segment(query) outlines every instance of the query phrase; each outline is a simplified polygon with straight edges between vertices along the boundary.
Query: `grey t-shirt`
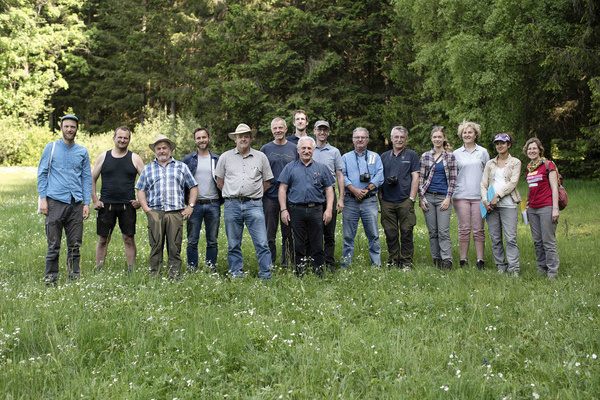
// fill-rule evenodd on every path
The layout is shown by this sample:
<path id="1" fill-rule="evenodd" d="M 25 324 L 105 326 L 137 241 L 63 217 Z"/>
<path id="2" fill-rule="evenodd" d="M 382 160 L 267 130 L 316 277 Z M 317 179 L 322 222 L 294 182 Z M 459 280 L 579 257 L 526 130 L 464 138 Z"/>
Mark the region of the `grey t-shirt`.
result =
<path id="1" fill-rule="evenodd" d="M 274 177 L 270 167 L 269 162 L 265 154 L 252 148 L 247 156 L 242 157 L 237 148 L 235 148 L 224 153 L 219 159 L 216 169 L 216 176 L 224 180 L 224 184 L 222 194 L 224 198 L 244 196 L 249 198 L 258 199 L 263 197 L 263 181 L 268 181 Z"/>
<path id="2" fill-rule="evenodd" d="M 211 166 L 212 160 L 211 156 L 209 155 L 203 157 L 198 155 L 198 161 L 196 170 L 194 176 L 195 179 L 198 184 L 198 200 L 214 200 L 219 198 L 218 190 L 212 176 Z"/>

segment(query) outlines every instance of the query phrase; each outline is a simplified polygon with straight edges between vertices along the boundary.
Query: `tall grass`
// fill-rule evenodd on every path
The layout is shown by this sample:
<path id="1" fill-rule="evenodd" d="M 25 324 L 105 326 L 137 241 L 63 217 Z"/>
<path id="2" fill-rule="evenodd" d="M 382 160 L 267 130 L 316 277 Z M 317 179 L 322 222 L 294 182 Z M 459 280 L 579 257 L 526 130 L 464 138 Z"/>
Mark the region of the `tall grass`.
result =
<path id="1" fill-rule="evenodd" d="M 549 281 L 536 275 L 532 241 L 527 225 L 518 227 L 522 274 L 517 279 L 495 273 L 488 243 L 486 263 L 490 267 L 483 273 L 472 267 L 444 272 L 431 267 L 426 230 L 422 213 L 418 211 L 415 268 L 409 272 L 368 267 L 367 241 L 360 230 L 356 253 L 360 256 L 350 269 L 320 278 L 309 275 L 300 280 L 287 271 L 276 270 L 272 281 L 226 279 L 226 239 L 221 231 L 218 274 L 194 273 L 177 283 L 150 278 L 147 269 L 148 245 L 144 214 L 138 214 L 138 270 L 131 276 L 125 274 L 125 255 L 119 237 L 113 239 L 104 273 L 94 274 L 95 218 L 85 223 L 81 280 L 68 284 L 63 265 L 58 288 L 47 289 L 43 283 L 45 244 L 43 217 L 35 214 L 35 180 L 32 170 L 1 170 L 0 175 L 0 316 L 0 386 L 4 398 L 174 399 L 216 398 L 297 399 L 376 399 L 457 398 L 524 399 L 537 398 L 584 399 L 600 397 L 600 338 L 598 331 L 600 312 L 598 216 L 593 207 L 600 193 L 599 183 L 568 181 L 570 205 L 562 214 L 557 236 L 561 261 L 558 281 Z M 248 269 L 256 276 L 257 264 L 248 236 L 243 246 Z M 456 240 L 456 221 L 453 216 L 452 231 Z M 385 261 L 385 239 L 380 233 Z"/>

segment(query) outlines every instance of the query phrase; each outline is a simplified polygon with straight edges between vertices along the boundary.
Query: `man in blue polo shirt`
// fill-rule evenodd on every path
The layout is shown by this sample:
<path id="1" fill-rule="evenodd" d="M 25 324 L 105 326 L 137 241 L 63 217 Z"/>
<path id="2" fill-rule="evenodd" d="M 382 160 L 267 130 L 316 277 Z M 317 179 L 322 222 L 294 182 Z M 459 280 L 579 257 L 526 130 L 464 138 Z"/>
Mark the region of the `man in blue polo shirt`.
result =
<path id="1" fill-rule="evenodd" d="M 92 185 L 91 166 L 87 149 L 74 142 L 78 127 L 78 118 L 70 114 L 61 118 L 61 129 L 63 138 L 53 143 L 46 144 L 38 168 L 38 191 L 40 198 L 40 212 L 46 216 L 45 221 L 48 247 L 45 264 L 45 279 L 47 285 L 56 285 L 58 274 L 58 265 L 62 234 L 63 228 L 66 236 L 68 250 L 67 255 L 67 264 L 68 276 L 70 280 L 77 279 L 80 275 L 80 256 L 79 249 L 82 243 L 83 227 L 83 221 L 90 216 L 89 204 L 91 199 Z"/>
<path id="2" fill-rule="evenodd" d="M 344 167 L 343 171 L 346 194 L 344 199 L 343 222 L 343 250 L 342 269 L 352 262 L 354 253 L 354 241 L 358 227 L 359 219 L 362 219 L 363 227 L 369 243 L 369 254 L 372 266 L 380 266 L 381 262 L 378 223 L 378 204 L 376 195 L 383 182 L 383 167 L 380 157 L 377 153 L 367 150 L 369 139 L 369 133 L 367 129 L 362 127 L 357 127 L 353 132 L 353 142 L 355 150 L 347 153 L 342 156 Z"/>
<path id="3" fill-rule="evenodd" d="M 300 159 L 289 164 L 285 167 L 279 177 L 279 200 L 281 211 L 281 219 L 284 224 L 291 225 L 294 234 L 296 266 L 296 273 L 300 276 L 305 268 L 311 265 L 316 273 L 321 274 L 325 261 L 323 247 L 323 223 L 327 224 L 331 221 L 333 209 L 333 187 L 335 181 L 326 166 L 313 161 L 312 157 L 315 149 L 315 140 L 309 137 L 301 137 L 298 142 L 298 152 Z M 326 201 L 325 211 L 323 211 L 323 205 Z"/>
<path id="4" fill-rule="evenodd" d="M 408 269 L 412 266 L 414 250 L 413 237 L 413 229 L 416 224 L 416 217 L 414 209 L 414 205 L 418 190 L 420 170 L 420 163 L 418 155 L 414 151 L 406 149 L 406 145 L 408 138 L 408 130 L 402 126 L 395 126 L 391 132 L 392 149 L 382 154 L 381 158 L 384 169 L 384 183 L 380 188 L 379 195 L 382 213 L 381 220 L 386 237 L 389 255 L 387 265 Z M 399 236 L 402 245 L 400 249 Z"/>

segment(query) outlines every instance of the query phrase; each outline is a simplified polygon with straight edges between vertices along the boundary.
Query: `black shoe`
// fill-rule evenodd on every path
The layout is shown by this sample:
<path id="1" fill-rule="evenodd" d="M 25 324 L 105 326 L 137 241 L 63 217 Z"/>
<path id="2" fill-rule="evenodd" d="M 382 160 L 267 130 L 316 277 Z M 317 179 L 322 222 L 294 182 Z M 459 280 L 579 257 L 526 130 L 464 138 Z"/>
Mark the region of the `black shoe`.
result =
<path id="1" fill-rule="evenodd" d="M 442 261 L 442 269 L 449 270 L 451 270 L 453 265 L 452 261 L 451 259 L 447 259 Z"/>
<path id="2" fill-rule="evenodd" d="M 461 268 L 469 266 L 468 265 L 468 261 L 465 259 L 461 259 L 459 265 Z"/>
<path id="3" fill-rule="evenodd" d="M 433 261 L 434 266 L 437 268 L 442 268 L 442 260 L 439 258 L 434 258 Z"/>
<path id="4" fill-rule="evenodd" d="M 485 262 L 482 260 L 478 260 L 476 266 L 478 270 L 484 270 L 485 268 Z"/>

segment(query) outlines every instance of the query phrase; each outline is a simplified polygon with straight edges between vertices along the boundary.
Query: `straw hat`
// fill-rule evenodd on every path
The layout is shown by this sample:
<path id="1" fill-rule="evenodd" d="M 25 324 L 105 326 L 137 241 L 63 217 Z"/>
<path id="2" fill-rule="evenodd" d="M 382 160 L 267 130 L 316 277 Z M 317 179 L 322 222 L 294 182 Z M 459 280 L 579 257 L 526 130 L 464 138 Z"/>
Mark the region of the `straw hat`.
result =
<path id="1" fill-rule="evenodd" d="M 251 133 L 252 136 L 256 133 L 256 129 L 252 129 L 247 125 L 242 123 L 238 125 L 235 131 L 235 132 L 228 133 L 229 138 L 233 140 L 235 140 L 236 136 L 240 134 L 247 133 Z"/>
<path id="2" fill-rule="evenodd" d="M 153 151 L 154 151 L 155 145 L 160 142 L 166 142 L 169 144 L 172 151 L 176 149 L 176 143 L 171 140 L 166 136 L 162 134 L 158 134 L 155 138 L 154 142 L 149 144 L 149 148 Z"/>

